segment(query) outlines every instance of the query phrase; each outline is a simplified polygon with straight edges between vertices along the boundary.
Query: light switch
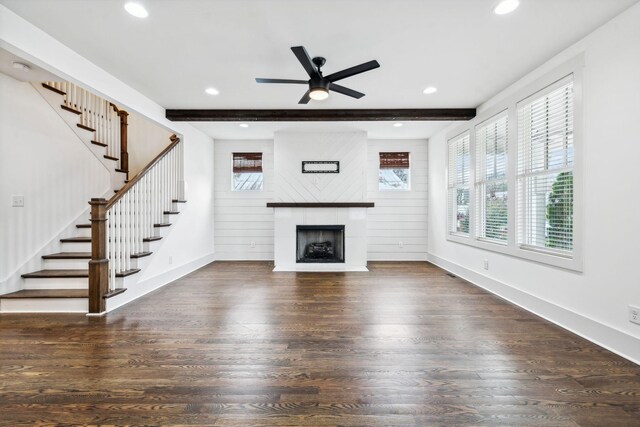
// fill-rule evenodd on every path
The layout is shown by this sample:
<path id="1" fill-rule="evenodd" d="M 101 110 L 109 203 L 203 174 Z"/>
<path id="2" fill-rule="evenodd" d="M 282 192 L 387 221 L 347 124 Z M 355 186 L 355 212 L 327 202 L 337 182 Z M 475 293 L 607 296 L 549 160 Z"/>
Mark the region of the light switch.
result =
<path id="1" fill-rule="evenodd" d="M 24 196 L 18 195 L 12 195 L 12 207 L 24 207 Z"/>

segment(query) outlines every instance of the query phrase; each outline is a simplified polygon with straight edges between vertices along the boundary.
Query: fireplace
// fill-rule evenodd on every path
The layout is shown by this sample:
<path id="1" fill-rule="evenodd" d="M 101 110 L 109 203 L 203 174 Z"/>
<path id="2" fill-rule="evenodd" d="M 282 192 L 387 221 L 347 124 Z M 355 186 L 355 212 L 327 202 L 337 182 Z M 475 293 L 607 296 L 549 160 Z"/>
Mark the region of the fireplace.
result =
<path id="1" fill-rule="evenodd" d="M 298 225 L 296 228 L 296 263 L 345 263 L 344 251 L 345 245 L 345 225 Z"/>

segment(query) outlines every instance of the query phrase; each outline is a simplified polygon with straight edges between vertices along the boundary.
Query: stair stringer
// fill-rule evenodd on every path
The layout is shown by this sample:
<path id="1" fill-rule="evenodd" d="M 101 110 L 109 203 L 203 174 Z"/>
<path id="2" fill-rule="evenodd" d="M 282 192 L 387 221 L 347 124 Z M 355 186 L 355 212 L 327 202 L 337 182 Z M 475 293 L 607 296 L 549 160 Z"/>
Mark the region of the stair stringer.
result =
<path id="1" fill-rule="evenodd" d="M 64 104 L 64 96 L 43 87 L 41 83 L 31 82 L 34 88 L 63 120 L 78 138 L 85 146 L 98 160 L 110 174 L 110 187 L 111 191 L 119 189 L 124 186 L 126 178 L 126 173 L 116 171 L 119 167 L 119 162 L 105 158 L 106 148 L 92 143 L 95 133 L 81 128 L 77 126 L 79 122 L 79 115 L 65 110 L 60 106 Z"/>
<path id="2" fill-rule="evenodd" d="M 150 256 L 139 259 L 136 268 L 143 270 L 140 273 L 125 277 L 116 279 L 116 287 L 127 289 L 126 291 L 106 300 L 106 313 L 127 304 L 132 301 L 158 288 L 158 286 L 149 286 L 140 287 L 136 285 L 148 282 L 154 278 L 145 278 L 144 270 L 158 254 L 159 249 L 166 243 L 166 239 L 170 234 L 176 224 L 180 219 L 180 215 L 168 215 L 164 214 L 164 222 L 170 222 L 172 226 L 159 228 L 157 235 L 161 236 L 162 240 L 145 243 L 145 251 L 153 252 Z M 182 203 L 172 202 L 172 211 L 178 212 L 182 212 L 181 207 Z"/>

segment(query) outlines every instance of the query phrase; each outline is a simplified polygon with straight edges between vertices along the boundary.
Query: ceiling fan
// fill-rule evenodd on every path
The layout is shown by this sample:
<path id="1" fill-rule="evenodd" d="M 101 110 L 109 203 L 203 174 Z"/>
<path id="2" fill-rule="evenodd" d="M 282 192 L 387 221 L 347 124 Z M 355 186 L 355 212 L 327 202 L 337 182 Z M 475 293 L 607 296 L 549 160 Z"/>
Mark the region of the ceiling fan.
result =
<path id="1" fill-rule="evenodd" d="M 374 60 L 336 72 L 327 76 L 323 76 L 321 68 L 325 63 L 326 59 L 322 57 L 314 57 L 312 60 L 303 46 L 296 46 L 291 49 L 309 76 L 309 80 L 274 79 L 266 78 L 256 78 L 257 83 L 307 84 L 309 88 L 300 100 L 298 104 L 307 104 L 311 99 L 318 100 L 325 100 L 329 95 L 329 91 L 337 92 L 357 99 L 362 98 L 365 94 L 334 83 L 337 81 L 380 67 L 380 64 Z"/>

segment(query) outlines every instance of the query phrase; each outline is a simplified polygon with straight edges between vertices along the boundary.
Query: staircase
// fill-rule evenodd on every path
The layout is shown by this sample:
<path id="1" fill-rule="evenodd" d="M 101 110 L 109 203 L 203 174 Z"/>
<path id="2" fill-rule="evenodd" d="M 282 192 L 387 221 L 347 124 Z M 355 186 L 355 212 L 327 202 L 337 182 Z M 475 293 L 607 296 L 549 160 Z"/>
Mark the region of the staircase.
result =
<path id="1" fill-rule="evenodd" d="M 41 270 L 23 274 L 24 289 L 0 296 L 0 312 L 86 312 L 103 313 L 106 308 L 106 300 L 121 294 L 136 282 L 135 276 L 145 267 L 153 253 L 167 234 L 173 218 L 179 214 L 183 202 L 183 155 L 181 141 L 174 134 L 169 145 L 136 176 L 128 180 L 128 156 L 126 150 L 126 113 L 110 103 L 74 85 L 64 82 L 46 82 L 41 87 L 61 97 L 63 102 L 56 101 L 61 109 L 77 116 L 77 129 L 88 134 L 87 141 L 96 155 L 102 155 L 114 174 L 121 174 L 121 179 L 112 179 L 112 183 L 121 183 L 121 188 L 113 189 L 109 198 L 95 198 L 89 202 L 92 206 L 91 216 L 75 225 L 75 236 L 60 238 L 60 252 L 42 255 Z"/>

